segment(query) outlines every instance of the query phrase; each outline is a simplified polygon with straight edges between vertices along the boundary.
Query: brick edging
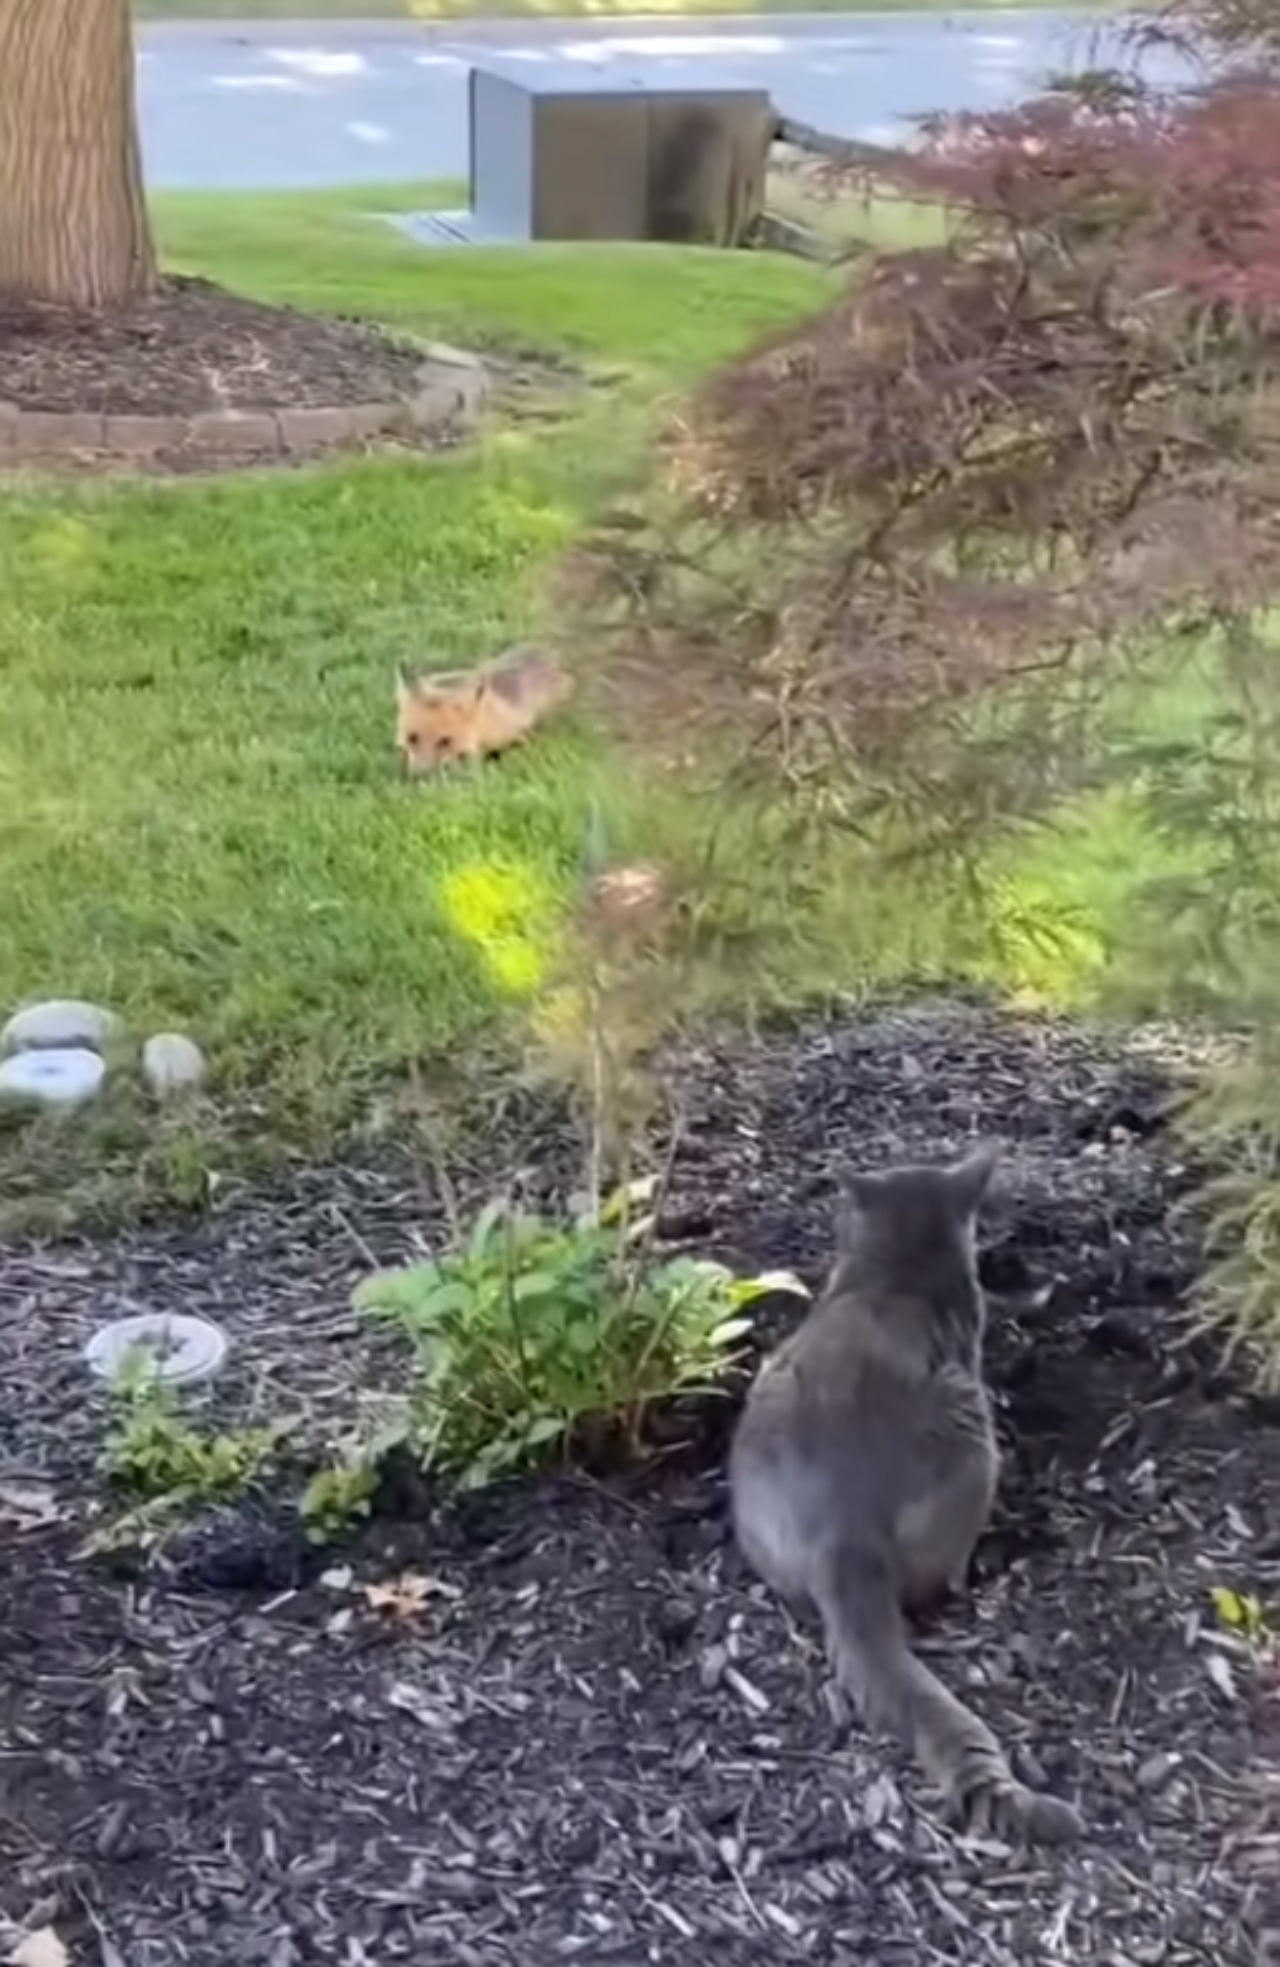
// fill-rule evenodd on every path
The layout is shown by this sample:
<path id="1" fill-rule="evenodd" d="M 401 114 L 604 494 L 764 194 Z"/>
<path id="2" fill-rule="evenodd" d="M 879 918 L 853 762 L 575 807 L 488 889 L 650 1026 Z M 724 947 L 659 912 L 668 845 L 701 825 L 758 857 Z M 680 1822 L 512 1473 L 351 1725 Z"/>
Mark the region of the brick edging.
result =
<path id="1" fill-rule="evenodd" d="M 488 395 L 489 381 L 480 359 L 442 344 L 431 344 L 417 372 L 415 392 L 407 398 L 345 406 L 283 408 L 276 410 L 214 410 L 183 416 L 33 411 L 0 400 L 0 463 L 53 453 L 97 452 L 136 461 L 179 450 L 188 458 L 225 458 L 238 453 L 295 457 L 336 445 L 384 437 L 419 435 L 432 430 L 470 426 L 476 422 Z"/>

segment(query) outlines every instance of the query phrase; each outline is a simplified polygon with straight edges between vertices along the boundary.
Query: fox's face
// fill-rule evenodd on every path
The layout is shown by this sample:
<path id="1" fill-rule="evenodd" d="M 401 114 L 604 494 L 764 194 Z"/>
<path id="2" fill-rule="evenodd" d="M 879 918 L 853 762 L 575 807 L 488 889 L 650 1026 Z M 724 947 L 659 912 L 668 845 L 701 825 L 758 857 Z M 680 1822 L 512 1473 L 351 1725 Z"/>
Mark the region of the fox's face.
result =
<path id="1" fill-rule="evenodd" d="M 419 775 L 471 754 L 474 749 L 477 711 L 484 686 L 468 678 L 471 687 L 460 688 L 458 678 L 414 678 L 401 674 L 397 684 L 397 745 L 408 773 Z"/>

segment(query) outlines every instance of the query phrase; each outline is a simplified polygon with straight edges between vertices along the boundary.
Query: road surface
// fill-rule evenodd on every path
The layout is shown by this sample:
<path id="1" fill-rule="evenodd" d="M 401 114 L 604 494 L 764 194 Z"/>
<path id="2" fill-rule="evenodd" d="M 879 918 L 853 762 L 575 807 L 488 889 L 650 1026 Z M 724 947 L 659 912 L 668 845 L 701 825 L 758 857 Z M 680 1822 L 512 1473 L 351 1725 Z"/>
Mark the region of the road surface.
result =
<path id="1" fill-rule="evenodd" d="M 589 67 L 619 83 L 667 79 L 675 86 L 717 84 L 767 88 L 781 112 L 837 133 L 881 142 L 898 140 L 905 118 L 932 110 L 994 108 L 1016 101 L 1050 70 L 1093 65 L 1098 18 L 1066 11 L 1011 11 L 956 14 L 754 17 L 689 20 L 462 22 L 420 26 L 409 22 L 155 24 L 139 30 L 139 90 L 147 177 L 152 188 L 266 189 L 466 176 L 467 168 L 467 74 L 490 54 L 533 67 L 551 60 Z"/>

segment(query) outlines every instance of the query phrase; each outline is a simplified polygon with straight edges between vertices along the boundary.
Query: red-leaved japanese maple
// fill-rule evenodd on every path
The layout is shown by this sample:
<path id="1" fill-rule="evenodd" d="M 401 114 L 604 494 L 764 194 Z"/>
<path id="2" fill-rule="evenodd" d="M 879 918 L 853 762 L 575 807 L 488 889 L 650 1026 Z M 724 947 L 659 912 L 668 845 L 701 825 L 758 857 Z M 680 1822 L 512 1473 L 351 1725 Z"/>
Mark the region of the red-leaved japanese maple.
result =
<path id="1" fill-rule="evenodd" d="M 1269 1029 L 1280 1029 L 1280 654 L 1266 611 L 1280 583 L 1280 9 L 1270 0 L 1178 0 L 1132 25 L 1131 43 L 1177 42 L 1199 65 L 1179 89 L 1156 88 L 1135 72 L 1093 73 L 1002 114 L 935 119 L 872 188 L 945 208 L 946 244 L 878 255 L 816 316 L 783 329 L 708 379 L 674 424 L 647 524 L 600 534 L 588 584 L 590 631 L 628 730 L 721 787 L 744 786 L 759 806 L 803 813 L 807 840 L 849 829 L 877 855 L 970 869 L 1000 834 L 1115 774 L 1098 736 L 1118 680 L 1157 682 L 1189 644 L 1215 651 L 1214 701 L 1192 736 L 1157 736 L 1122 764 L 1151 825 L 1186 846 L 1185 868 L 1133 915 L 1157 926 L 1153 974 L 1168 1005 L 1182 993 L 1251 1021 L 1259 1039 L 1212 1138 L 1249 1178 L 1228 1195 L 1234 1263 L 1209 1277 L 1243 1332 L 1268 1334 L 1280 1376 L 1280 1062 L 1268 1063 Z M 1236 1152 L 1243 1137 L 1263 1145 L 1265 1168 Z M 1240 1224 L 1253 1240 L 1240 1273 Z"/>

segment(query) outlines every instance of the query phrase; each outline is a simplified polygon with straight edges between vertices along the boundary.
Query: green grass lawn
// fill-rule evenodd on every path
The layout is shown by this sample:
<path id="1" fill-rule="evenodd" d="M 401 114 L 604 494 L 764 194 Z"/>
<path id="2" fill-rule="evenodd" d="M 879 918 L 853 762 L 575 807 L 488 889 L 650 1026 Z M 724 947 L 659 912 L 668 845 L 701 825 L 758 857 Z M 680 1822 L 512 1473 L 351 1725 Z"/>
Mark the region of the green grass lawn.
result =
<path id="1" fill-rule="evenodd" d="M 138 1030 L 184 1026 L 212 1051 L 222 1106 L 272 1138 L 312 1145 L 370 1105 L 364 1096 L 417 1057 L 470 1057 L 542 983 L 548 936 L 574 887 L 592 802 L 606 810 L 615 849 L 643 854 L 666 845 L 680 819 L 599 755 L 579 717 L 497 768 L 412 787 L 399 777 L 392 748 L 392 672 L 400 661 L 476 659 L 536 624 L 541 576 L 596 508 L 636 477 L 654 407 L 749 337 L 821 301 L 831 276 L 794 259 L 635 247 L 423 253 L 367 213 L 424 201 L 421 187 L 371 193 L 159 198 L 155 209 L 166 262 L 265 297 L 370 316 L 464 344 L 568 351 L 605 380 L 556 426 L 509 421 L 472 449 L 437 457 L 375 458 L 201 481 L 5 485 L 0 507 L 0 1013 L 34 995 L 85 995 L 121 1010 Z M 956 949 L 944 908 L 912 912 L 875 886 L 865 862 L 824 870 L 823 900 L 779 940 L 763 990 L 797 995 L 944 966 Z M 1108 816 L 1079 823 L 1070 854 L 1072 898 L 1120 915 L 1133 871 L 1132 843 Z M 1061 848 L 1050 835 L 1008 868 L 1009 893 L 1061 897 Z M 10 1129 L 0 1179 L 10 1198 L 68 1177 Z M 210 1148 L 182 1135 L 161 1138 L 163 1181 L 186 1192 L 206 1180 Z M 873 237 L 900 238 L 931 229 L 928 217 L 880 206 L 866 220 Z M 1031 948 L 1020 983 L 1069 995 L 1073 980 Z M 119 1164 L 137 1165 L 136 1114 L 103 1120 Z M 1097 943 L 1086 935 L 1066 969 L 1087 972 Z"/>
<path id="2" fill-rule="evenodd" d="M 272 298 L 361 313 L 459 342 L 565 350 L 612 371 L 612 386 L 558 432 L 515 424 L 477 448 L 435 458 L 383 458 L 201 482 L 6 487 L 0 505 L 0 884 L 0 1008 L 39 994 L 84 994 L 119 1007 L 138 1027 L 184 1024 L 212 1048 L 223 1090 L 251 1090 L 307 1130 L 327 1123 L 381 1067 L 474 1042 L 536 977 L 538 939 L 573 881 L 592 785 L 590 753 L 572 727 L 494 772 L 416 788 L 400 782 L 392 749 L 392 672 L 399 661 L 478 658 L 530 624 L 535 577 L 640 456 L 646 405 L 754 333 L 819 300 L 826 276 L 795 260 L 635 248 L 425 254 L 367 213 L 425 199 L 405 188 L 373 194 L 157 200 L 156 216 L 167 263 Z"/>

